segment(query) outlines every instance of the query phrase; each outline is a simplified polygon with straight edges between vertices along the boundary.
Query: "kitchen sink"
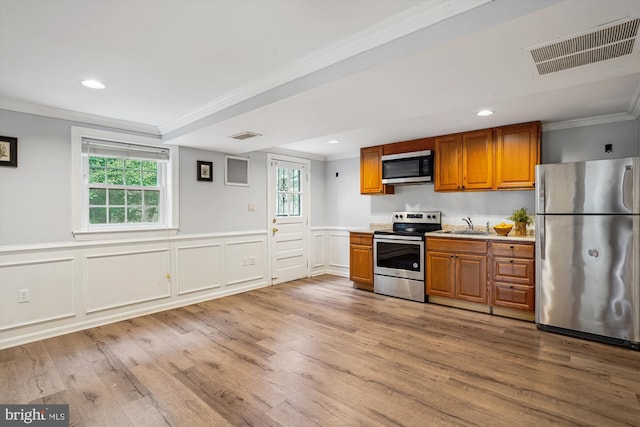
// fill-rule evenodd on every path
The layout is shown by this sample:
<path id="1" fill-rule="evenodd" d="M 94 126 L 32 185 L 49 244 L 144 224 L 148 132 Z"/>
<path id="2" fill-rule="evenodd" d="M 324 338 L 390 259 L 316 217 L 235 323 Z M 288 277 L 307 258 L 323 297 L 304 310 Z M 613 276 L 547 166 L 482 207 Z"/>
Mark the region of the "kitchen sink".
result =
<path id="1" fill-rule="evenodd" d="M 485 231 L 467 230 L 448 230 L 444 231 L 440 231 L 440 233 L 450 234 L 463 235 L 487 235 L 489 234 Z"/>

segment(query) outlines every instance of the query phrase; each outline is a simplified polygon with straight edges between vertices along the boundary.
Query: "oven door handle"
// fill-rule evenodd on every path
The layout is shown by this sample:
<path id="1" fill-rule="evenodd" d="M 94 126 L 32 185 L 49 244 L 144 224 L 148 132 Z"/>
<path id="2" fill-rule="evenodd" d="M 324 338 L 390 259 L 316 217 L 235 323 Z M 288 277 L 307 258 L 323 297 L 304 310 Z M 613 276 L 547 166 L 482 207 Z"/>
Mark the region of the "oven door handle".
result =
<path id="1" fill-rule="evenodd" d="M 396 243 L 400 242 L 413 243 L 417 243 L 424 242 L 424 238 L 419 236 L 401 236 L 397 237 L 388 235 L 383 236 L 385 237 L 378 237 L 374 236 L 374 242 Z"/>

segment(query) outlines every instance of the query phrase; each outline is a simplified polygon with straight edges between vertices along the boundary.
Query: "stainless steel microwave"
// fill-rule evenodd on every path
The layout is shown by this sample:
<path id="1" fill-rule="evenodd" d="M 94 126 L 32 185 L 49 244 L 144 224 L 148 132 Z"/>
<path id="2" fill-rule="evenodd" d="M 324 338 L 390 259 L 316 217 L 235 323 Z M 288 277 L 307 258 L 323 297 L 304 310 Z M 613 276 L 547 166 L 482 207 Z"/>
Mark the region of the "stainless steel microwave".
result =
<path id="1" fill-rule="evenodd" d="M 428 183 L 432 182 L 433 170 L 433 154 L 431 150 L 420 151 L 382 156 L 382 184 L 405 184 Z"/>

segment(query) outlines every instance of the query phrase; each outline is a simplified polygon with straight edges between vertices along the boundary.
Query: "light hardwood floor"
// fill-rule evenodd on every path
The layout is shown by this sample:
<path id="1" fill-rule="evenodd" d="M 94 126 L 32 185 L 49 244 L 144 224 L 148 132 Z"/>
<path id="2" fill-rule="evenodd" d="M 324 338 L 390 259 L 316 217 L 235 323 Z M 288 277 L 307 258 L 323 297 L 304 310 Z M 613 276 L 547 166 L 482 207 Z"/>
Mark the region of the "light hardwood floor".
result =
<path id="1" fill-rule="evenodd" d="M 538 331 L 531 323 L 434 305 L 400 300 L 353 289 L 349 280 L 333 276 L 320 276 L 159 313 L 0 351 L 0 403 L 70 403 L 71 426 L 207 426 L 230 425 L 278 426 L 423 426 L 456 425 L 505 426 L 591 425 L 595 426 L 640 425 L 640 352 Z"/>

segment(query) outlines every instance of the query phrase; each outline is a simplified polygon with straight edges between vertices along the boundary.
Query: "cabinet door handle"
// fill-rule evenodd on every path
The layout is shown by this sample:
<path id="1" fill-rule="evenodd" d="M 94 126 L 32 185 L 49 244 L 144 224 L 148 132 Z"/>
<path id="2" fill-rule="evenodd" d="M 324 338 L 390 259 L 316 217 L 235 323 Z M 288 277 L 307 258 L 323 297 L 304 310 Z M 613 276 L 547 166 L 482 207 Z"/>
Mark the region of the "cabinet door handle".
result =
<path id="1" fill-rule="evenodd" d="M 510 249 L 514 249 L 514 246 L 510 246 Z"/>

